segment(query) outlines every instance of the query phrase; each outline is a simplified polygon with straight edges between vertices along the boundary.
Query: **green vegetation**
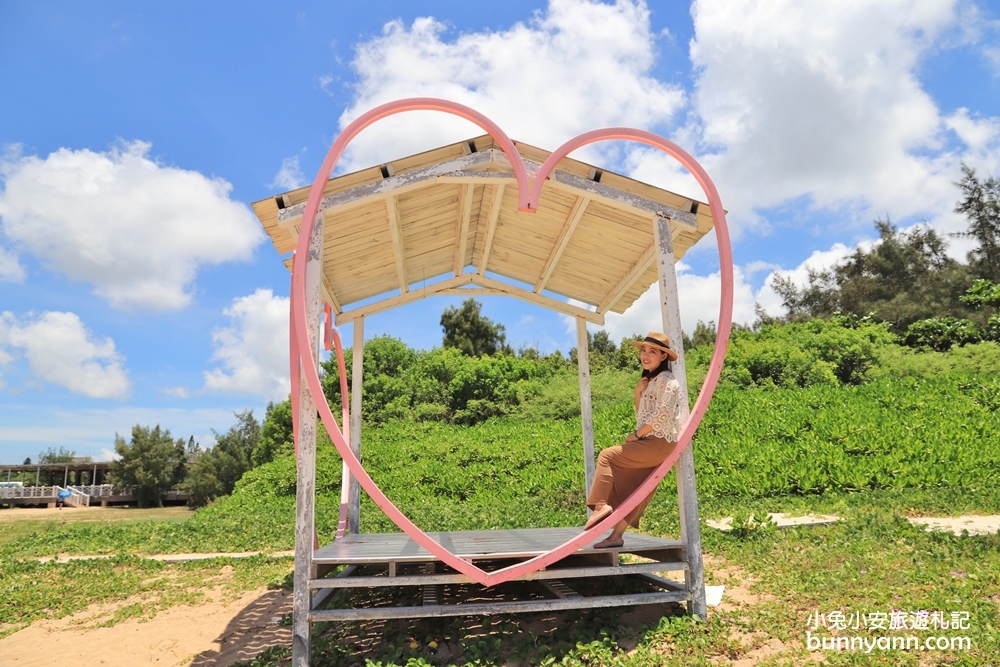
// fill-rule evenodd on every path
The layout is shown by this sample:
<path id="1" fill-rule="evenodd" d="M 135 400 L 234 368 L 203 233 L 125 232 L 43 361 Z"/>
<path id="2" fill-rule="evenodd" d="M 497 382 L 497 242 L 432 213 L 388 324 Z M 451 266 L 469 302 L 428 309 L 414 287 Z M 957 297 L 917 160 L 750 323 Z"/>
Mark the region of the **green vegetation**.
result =
<path id="1" fill-rule="evenodd" d="M 46 448 L 46 451 L 40 453 L 38 457 L 37 462 L 41 464 L 48 464 L 72 462 L 76 456 L 75 452 L 61 446 L 57 449 L 53 447 Z M 24 464 L 30 466 L 30 459 Z"/>
<path id="2" fill-rule="evenodd" d="M 973 619 L 973 651 L 944 653 L 953 664 L 984 665 L 997 653 L 1000 536 L 965 538 L 923 532 L 905 521 L 905 516 L 1000 512 L 1000 345 L 987 341 L 941 352 L 899 346 L 885 324 L 847 316 L 735 333 L 724 377 L 694 443 L 702 517 L 735 516 L 744 529 L 728 534 L 704 532 L 710 582 L 743 587 L 761 598 L 751 606 L 712 613 L 706 624 L 680 616 L 652 619 L 600 611 L 541 618 L 525 617 L 337 625 L 317 639 L 318 666 L 368 664 L 706 664 L 708 660 L 747 658 L 766 641 L 782 642 L 784 660 L 805 661 L 806 616 L 818 608 L 863 613 L 888 609 L 968 611 Z M 374 420 L 365 430 L 365 465 L 391 498 L 427 531 L 581 524 L 584 517 L 578 390 L 570 361 L 529 354 L 470 357 L 453 350 L 413 351 L 387 337 L 374 346 L 373 376 L 396 377 L 406 397 L 413 368 L 439 368 L 452 358 L 460 372 L 420 389 L 448 406 L 450 386 L 519 386 L 505 414 L 467 425 L 446 420 L 412 418 L 419 403 L 405 405 L 405 419 Z M 270 442 L 269 460 L 243 474 L 232 493 L 189 515 L 190 519 L 56 524 L 16 531 L 0 542 L 0 599 L 0 633 L 11 632 L 34 619 L 82 611 L 88 598 L 75 592 L 115 585 L 92 599 L 123 602 L 117 614 L 91 621 L 110 624 L 175 604 L 197 604 L 203 580 L 220 581 L 220 563 L 167 565 L 136 559 L 135 554 L 291 549 L 296 469 L 286 439 L 288 414 L 280 405 L 270 408 L 259 441 Z M 632 347 L 595 338 L 595 426 L 598 448 L 615 443 L 631 426 L 630 390 L 637 374 L 618 365 Z M 339 501 L 340 459 L 323 437 L 318 446 L 317 519 L 321 543 L 333 539 Z M 837 512 L 845 521 L 831 526 L 774 531 L 742 520 L 769 512 Z M 643 518 L 644 532 L 678 535 L 677 497 L 668 478 Z M 918 653 L 888 652 L 865 656 L 824 654 L 830 664 L 919 664 Z M 289 561 L 277 559 L 246 578 L 246 585 L 277 585 L 289 571 Z M 687 354 L 693 397 L 704 374 L 711 348 L 702 343 Z M 363 495 L 362 531 L 397 530 Z M 31 561 L 56 554 L 118 554 L 113 559 L 66 565 Z M 286 665 L 288 651 L 278 647 L 247 664 Z M 548 370 L 510 382 L 532 364 Z M 709 324 L 700 338 L 711 341 Z"/>
<path id="3" fill-rule="evenodd" d="M 131 440 L 127 441 L 118 434 L 115 438 L 115 450 L 119 458 L 110 471 L 109 482 L 120 488 L 134 487 L 139 507 L 162 507 L 162 492 L 171 488 L 183 480 L 187 455 L 184 439 L 173 440 L 169 430 L 162 430 L 158 424 L 154 429 L 137 425 L 132 428 Z"/>
<path id="4" fill-rule="evenodd" d="M 496 354 L 500 352 L 510 352 L 510 348 L 506 345 L 505 328 L 502 324 L 495 323 L 480 314 L 481 304 L 474 298 L 464 300 L 461 308 L 448 307 L 442 314 L 440 323 L 444 332 L 443 347 L 456 349 L 466 355 L 476 357 Z"/>
<path id="5" fill-rule="evenodd" d="M 256 420 L 251 409 L 235 414 L 238 422 L 223 434 L 213 432 L 216 438 L 216 445 L 207 451 L 196 451 L 188 453 L 189 464 L 186 475 L 178 487 L 189 494 L 188 504 L 194 507 L 201 507 L 217 497 L 231 493 L 236 483 L 246 471 L 253 467 L 253 452 L 259 447 L 261 440 L 261 426 Z"/>

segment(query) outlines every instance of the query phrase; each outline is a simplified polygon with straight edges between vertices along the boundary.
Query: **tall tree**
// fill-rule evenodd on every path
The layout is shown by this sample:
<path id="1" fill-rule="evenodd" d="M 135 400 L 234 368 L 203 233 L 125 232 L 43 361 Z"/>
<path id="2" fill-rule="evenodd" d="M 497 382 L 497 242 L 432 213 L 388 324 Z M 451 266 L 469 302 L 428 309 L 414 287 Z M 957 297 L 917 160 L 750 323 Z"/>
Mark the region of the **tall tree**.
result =
<path id="1" fill-rule="evenodd" d="M 137 424 L 133 427 L 130 442 L 116 433 L 115 442 L 115 450 L 120 458 L 112 464 L 109 475 L 111 483 L 120 488 L 133 487 L 140 507 L 162 507 L 162 493 L 170 488 L 175 481 L 178 473 L 178 469 L 184 462 L 185 443 L 183 439 L 173 440 L 169 430 L 162 430 L 159 425 L 151 429 Z"/>
<path id="2" fill-rule="evenodd" d="M 481 315 L 481 305 L 476 299 L 470 298 L 464 301 L 461 308 L 449 307 L 442 314 L 440 323 L 444 331 L 443 347 L 448 348 L 456 348 L 468 356 L 479 357 L 509 350 L 506 345 L 505 328 L 502 324 L 496 323 Z"/>
<path id="3" fill-rule="evenodd" d="M 969 253 L 968 260 L 975 275 L 1000 283 L 1000 180 L 991 176 L 981 181 L 977 178 L 975 170 L 962 163 L 963 178 L 957 184 L 963 194 L 954 211 L 964 214 L 969 222 L 969 230 L 954 235 L 975 239 L 980 246 Z"/>
<path id="4" fill-rule="evenodd" d="M 294 448 L 293 424 L 290 399 L 277 404 L 269 403 L 267 407 L 261 430 L 260 442 L 253 452 L 252 457 L 252 462 L 255 467 L 271 461 L 278 455 L 293 452 Z M 334 359 L 334 369 L 337 363 Z"/>
<path id="5" fill-rule="evenodd" d="M 181 486 L 189 495 L 189 505 L 200 506 L 219 496 L 231 493 L 237 482 L 246 471 L 254 467 L 253 454 L 261 442 L 261 426 L 254 417 L 252 409 L 235 413 L 237 421 L 227 432 L 221 434 L 213 430 L 216 440 L 215 447 L 195 455 L 186 479 Z"/>

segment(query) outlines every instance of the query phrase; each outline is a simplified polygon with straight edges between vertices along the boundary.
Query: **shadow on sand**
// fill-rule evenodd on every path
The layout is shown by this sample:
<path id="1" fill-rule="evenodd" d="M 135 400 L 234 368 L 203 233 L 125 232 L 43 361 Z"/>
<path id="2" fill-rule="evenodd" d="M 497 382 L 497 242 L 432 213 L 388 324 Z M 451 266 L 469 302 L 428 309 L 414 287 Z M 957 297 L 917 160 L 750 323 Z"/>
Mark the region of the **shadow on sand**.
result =
<path id="1" fill-rule="evenodd" d="M 414 658 L 434 665 L 458 663 L 529 665 L 558 660 L 582 644 L 599 643 L 614 653 L 631 651 L 641 641 L 646 630 L 656 627 L 662 618 L 685 615 L 684 607 L 676 604 L 493 616 L 464 616 L 422 619 L 377 620 L 319 624 L 313 627 L 313 667 L 335 667 L 373 663 L 404 664 Z M 202 653 L 191 663 L 192 667 L 229 666 L 241 660 L 246 665 L 283 667 L 290 663 L 291 628 L 272 621 L 281 616 L 287 624 L 291 608 L 291 591 L 279 589 L 257 599 L 234 618 L 220 638 L 221 650 Z M 344 590 L 335 595 L 329 607 L 370 607 L 420 604 L 410 598 L 420 589 L 389 588 Z M 457 596 L 464 602 L 475 602 L 478 593 L 492 600 L 509 596 L 519 598 L 549 595 L 534 582 L 510 582 L 482 594 L 473 587 L 450 586 L 444 597 Z"/>

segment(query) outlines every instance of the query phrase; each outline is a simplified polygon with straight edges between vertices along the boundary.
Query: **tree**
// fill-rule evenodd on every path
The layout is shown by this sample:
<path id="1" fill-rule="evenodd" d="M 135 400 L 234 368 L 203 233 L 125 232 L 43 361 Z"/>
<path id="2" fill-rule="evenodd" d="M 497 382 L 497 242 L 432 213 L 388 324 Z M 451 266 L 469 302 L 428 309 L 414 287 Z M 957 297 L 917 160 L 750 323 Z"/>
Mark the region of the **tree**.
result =
<path id="1" fill-rule="evenodd" d="M 511 353 L 510 348 L 506 345 L 505 328 L 502 324 L 495 323 L 480 314 L 481 304 L 476 300 L 471 298 L 464 301 L 461 308 L 449 307 L 442 314 L 440 323 L 444 331 L 443 347 L 448 348 L 458 348 L 463 354 L 476 357 L 504 352 Z"/>
<path id="2" fill-rule="evenodd" d="M 981 181 L 976 176 L 976 170 L 962 163 L 963 178 L 957 183 L 962 193 L 962 198 L 954 210 L 965 215 L 969 221 L 969 230 L 954 235 L 975 239 L 980 245 L 968 254 L 968 260 L 975 275 L 1000 283 L 1000 181 L 992 176 Z"/>
<path id="3" fill-rule="evenodd" d="M 215 446 L 208 450 L 197 454 L 192 463 L 187 477 L 181 486 L 189 495 L 189 504 L 193 506 L 202 506 L 215 498 L 232 492 L 237 482 L 245 472 L 253 467 L 253 453 L 261 443 L 261 427 L 254 417 L 252 409 L 234 413 L 238 421 L 225 433 L 221 434 L 213 430 L 216 440 Z"/>
<path id="4" fill-rule="evenodd" d="M 961 298 L 962 302 L 967 304 L 976 309 L 1000 309 L 1000 284 L 984 279 L 980 279 L 969 289 L 966 295 Z M 989 318 L 982 332 L 982 337 L 986 339 L 1000 342 L 1000 312 L 994 312 Z"/>
<path id="5" fill-rule="evenodd" d="M 686 333 L 682 334 L 683 340 L 683 346 L 685 351 L 692 350 L 698 347 L 709 345 L 714 345 L 717 333 L 717 329 L 714 320 L 707 324 L 698 319 L 691 337 L 688 337 Z"/>
<path id="6" fill-rule="evenodd" d="M 808 285 L 799 290 L 789 278 L 778 277 L 773 285 L 788 309 L 788 321 L 804 321 L 814 318 L 827 318 L 838 312 L 857 317 L 872 315 L 880 321 L 888 322 L 897 333 L 904 332 L 911 323 L 923 319 L 945 315 L 966 318 L 973 312 L 959 300 L 970 281 L 968 269 L 946 255 L 947 243 L 932 229 L 919 226 L 902 233 L 889 220 L 876 220 L 875 224 L 880 239 L 869 248 L 859 247 L 844 261 L 828 270 L 810 273 Z"/>
<path id="7" fill-rule="evenodd" d="M 75 451 L 69 450 L 61 446 L 57 451 L 54 447 L 50 447 L 45 451 L 40 453 L 38 459 L 39 464 L 70 463 L 75 459 L 76 455 Z"/>
<path id="8" fill-rule="evenodd" d="M 169 430 L 161 430 L 159 424 L 152 429 L 137 424 L 132 428 L 131 440 L 127 441 L 116 433 L 115 450 L 120 458 L 112 464 L 109 475 L 111 483 L 120 488 L 133 487 L 140 507 L 162 507 L 162 493 L 170 488 L 176 480 L 178 469 L 184 462 L 185 443 L 183 439 L 173 440 Z"/>
<path id="9" fill-rule="evenodd" d="M 278 404 L 269 403 L 267 407 L 261 430 L 260 442 L 252 454 L 252 462 L 255 467 L 271 461 L 281 454 L 291 454 L 294 450 L 294 440 L 291 404 L 290 400 L 286 400 Z M 334 413 L 339 415 L 339 411 Z"/>
<path id="10" fill-rule="evenodd" d="M 31 459 L 30 457 L 26 457 L 24 461 L 23 465 L 31 465 Z"/>

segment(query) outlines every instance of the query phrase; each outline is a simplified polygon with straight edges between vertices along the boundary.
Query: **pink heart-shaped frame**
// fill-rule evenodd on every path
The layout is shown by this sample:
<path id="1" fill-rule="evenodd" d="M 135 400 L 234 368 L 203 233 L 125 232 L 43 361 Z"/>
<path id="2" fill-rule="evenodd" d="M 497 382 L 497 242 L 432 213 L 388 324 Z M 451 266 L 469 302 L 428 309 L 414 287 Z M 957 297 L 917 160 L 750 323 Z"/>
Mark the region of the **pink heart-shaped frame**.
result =
<path id="1" fill-rule="evenodd" d="M 720 375 L 730 333 L 733 296 L 733 273 L 730 241 L 721 199 L 709 176 L 693 157 L 672 142 L 654 133 L 628 128 L 608 128 L 585 133 L 567 141 L 544 162 L 530 188 L 522 159 L 513 142 L 495 123 L 472 109 L 450 101 L 432 98 L 409 98 L 381 105 L 358 117 L 336 139 L 321 166 L 311 188 L 304 212 L 295 257 L 307 260 L 293 262 L 290 317 L 292 395 L 295 399 L 301 369 L 322 421 L 349 469 L 379 508 L 419 545 L 451 567 L 487 587 L 538 571 L 567 556 L 593 540 L 620 520 L 651 492 L 668 472 L 688 445 L 708 406 Z M 348 442 L 338 426 L 322 390 L 316 362 L 311 354 L 305 310 L 305 276 L 308 258 L 307 247 L 325 185 L 348 143 L 363 129 L 385 117 L 412 110 L 443 111 L 472 121 L 491 135 L 502 147 L 512 165 L 518 186 L 520 211 L 532 212 L 537 209 L 542 186 L 555 165 L 573 150 L 594 142 L 614 139 L 637 141 L 662 150 L 675 158 L 692 173 L 707 195 L 715 226 L 719 251 L 721 280 L 721 304 L 715 348 L 703 386 L 672 453 L 625 502 L 599 523 L 549 552 L 497 571 L 487 572 L 455 555 L 432 539 L 411 521 L 386 497 L 351 450 Z M 297 410 L 293 410 L 296 420 L 296 442 L 299 427 Z"/>

